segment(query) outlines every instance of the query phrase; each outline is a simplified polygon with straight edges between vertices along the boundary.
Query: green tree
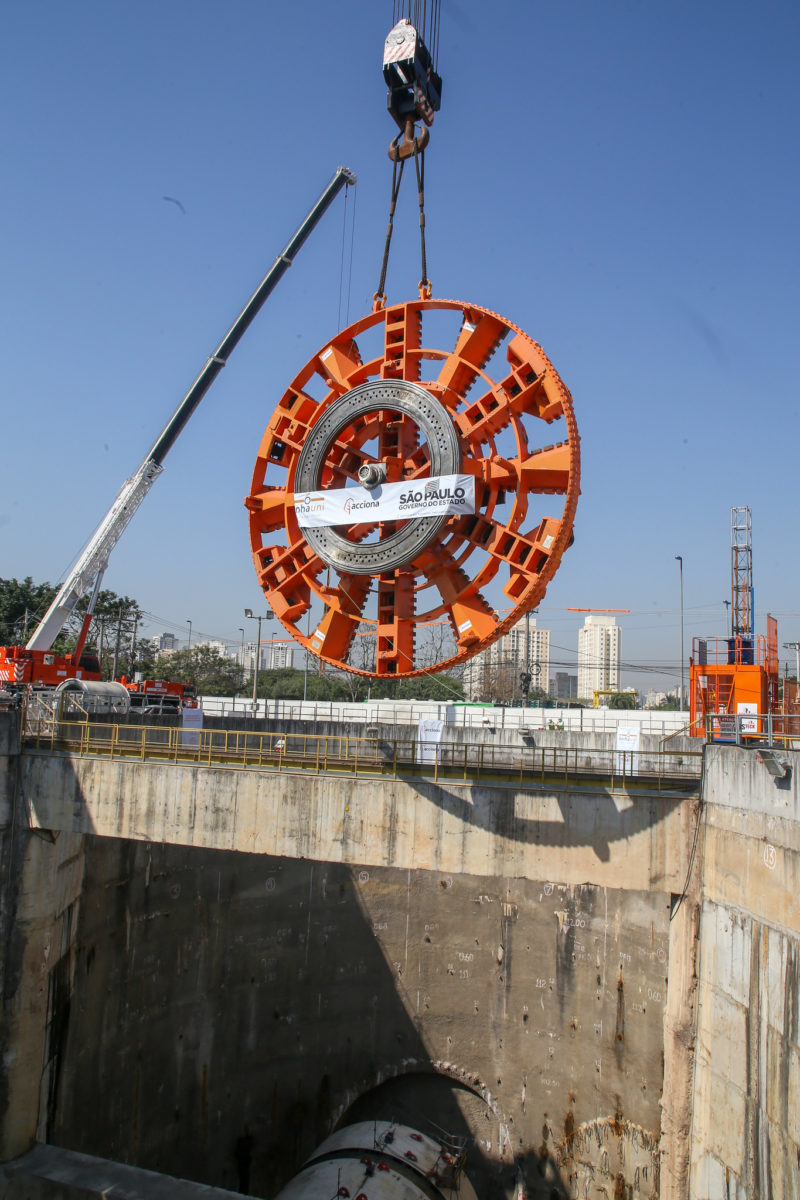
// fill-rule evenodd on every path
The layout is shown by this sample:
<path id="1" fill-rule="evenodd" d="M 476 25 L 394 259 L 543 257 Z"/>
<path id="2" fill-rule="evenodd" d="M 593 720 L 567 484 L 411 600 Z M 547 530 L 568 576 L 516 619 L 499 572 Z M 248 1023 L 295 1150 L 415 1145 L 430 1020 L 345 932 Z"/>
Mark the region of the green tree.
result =
<path id="1" fill-rule="evenodd" d="M 342 701 L 350 698 L 347 688 L 338 673 L 329 672 L 321 676 L 311 669 L 308 673 L 307 680 L 303 671 L 292 668 L 282 668 L 259 671 L 258 694 L 260 698 L 277 699 L 302 700 L 305 683 L 307 700 Z M 252 690 L 252 676 L 249 686 Z"/>
<path id="2" fill-rule="evenodd" d="M 383 678 L 372 682 L 371 699 L 406 699 L 427 700 L 441 702 L 452 702 L 464 699 L 463 683 L 446 672 L 439 674 L 427 674 L 409 679 L 392 680 Z"/>
<path id="3" fill-rule="evenodd" d="M 201 645 L 194 646 L 189 650 L 180 650 L 158 657 L 154 666 L 154 677 L 179 682 L 190 682 L 195 685 L 199 694 L 213 696 L 229 696 L 241 691 L 241 674 L 239 665 L 235 660 L 225 657 L 217 648 Z"/>
<path id="4" fill-rule="evenodd" d="M 97 597 L 85 644 L 86 651 L 94 651 L 100 661 L 103 678 L 109 679 L 122 674 L 132 675 L 138 668 L 136 664 L 136 651 L 139 627 L 143 613 L 137 601 L 127 596 L 121 596 L 109 589 L 101 589 Z M 80 599 L 72 615 L 54 644 L 54 648 L 61 653 L 69 653 L 75 648 L 91 597 L 87 594 Z"/>
<path id="5" fill-rule="evenodd" d="M 140 639 L 136 644 L 132 671 L 140 673 L 143 678 L 156 678 L 155 665 L 160 653 L 158 639 Z"/>
<path id="6" fill-rule="evenodd" d="M 627 710 L 636 709 L 637 705 L 637 697 L 635 693 L 631 692 L 617 692 L 611 694 L 608 698 L 610 709 L 621 710 Z"/>
<path id="7" fill-rule="evenodd" d="M 36 584 L 30 576 L 21 581 L 14 579 L 0 579 L 0 644 L 9 645 L 24 645 L 47 610 L 58 590 L 49 583 Z"/>

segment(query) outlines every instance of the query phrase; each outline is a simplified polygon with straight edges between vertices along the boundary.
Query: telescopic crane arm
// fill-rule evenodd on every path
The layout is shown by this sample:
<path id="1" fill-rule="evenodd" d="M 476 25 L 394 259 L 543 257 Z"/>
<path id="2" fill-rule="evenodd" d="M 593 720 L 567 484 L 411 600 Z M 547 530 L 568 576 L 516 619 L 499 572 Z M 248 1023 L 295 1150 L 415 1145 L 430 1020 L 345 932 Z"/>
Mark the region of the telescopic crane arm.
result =
<path id="1" fill-rule="evenodd" d="M 345 167 L 340 166 L 314 206 L 274 263 L 216 350 L 210 357 L 134 475 L 124 483 L 114 502 L 27 644 L 29 650 L 48 651 L 80 599 L 88 592 L 92 592 L 92 598 L 73 657 L 79 659 L 88 630 L 95 599 L 112 550 L 163 468 L 163 461 L 202 399 L 226 364 L 228 358 L 312 231 L 342 188 L 356 183 L 356 176 Z"/>

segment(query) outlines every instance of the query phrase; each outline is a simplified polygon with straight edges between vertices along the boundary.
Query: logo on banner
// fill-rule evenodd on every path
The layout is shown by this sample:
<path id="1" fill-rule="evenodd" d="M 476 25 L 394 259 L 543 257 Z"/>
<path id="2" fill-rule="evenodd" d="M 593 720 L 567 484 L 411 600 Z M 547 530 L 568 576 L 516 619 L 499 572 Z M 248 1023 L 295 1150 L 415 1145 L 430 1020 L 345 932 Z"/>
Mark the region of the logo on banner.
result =
<path id="1" fill-rule="evenodd" d="M 325 501 L 323 495 L 316 495 L 306 494 L 305 496 L 299 497 L 295 497 L 295 506 L 298 513 L 305 515 L 324 511 Z"/>
<path id="2" fill-rule="evenodd" d="M 441 486 L 440 479 L 435 478 L 425 482 L 423 489 L 419 491 L 408 491 L 399 496 L 399 508 L 403 510 L 411 508 L 417 510 L 421 508 L 432 507 L 438 508 L 444 504 L 455 506 L 467 506 L 466 488 L 459 486 Z"/>
<path id="3" fill-rule="evenodd" d="M 381 506 L 379 500 L 367 500 L 361 501 L 348 497 L 345 501 L 343 507 L 344 511 L 347 515 L 364 510 L 373 509 L 377 509 Z"/>

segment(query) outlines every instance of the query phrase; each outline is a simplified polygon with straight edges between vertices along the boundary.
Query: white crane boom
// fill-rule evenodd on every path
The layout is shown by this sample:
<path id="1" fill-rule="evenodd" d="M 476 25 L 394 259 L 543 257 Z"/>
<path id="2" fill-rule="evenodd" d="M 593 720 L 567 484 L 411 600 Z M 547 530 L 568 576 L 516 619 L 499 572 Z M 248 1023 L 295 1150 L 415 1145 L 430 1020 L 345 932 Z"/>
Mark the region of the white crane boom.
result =
<path id="1" fill-rule="evenodd" d="M 81 598 L 93 590 L 96 595 L 111 552 L 154 482 L 163 469 L 163 460 L 203 397 L 227 362 L 229 356 L 309 235 L 341 189 L 356 183 L 356 176 L 345 167 L 340 166 L 312 209 L 272 266 L 216 350 L 211 356 L 135 474 L 124 483 L 114 502 L 27 644 L 27 650 L 48 651 Z M 75 652 L 80 657 L 81 643 Z M 83 637 L 89 625 L 85 622 Z"/>

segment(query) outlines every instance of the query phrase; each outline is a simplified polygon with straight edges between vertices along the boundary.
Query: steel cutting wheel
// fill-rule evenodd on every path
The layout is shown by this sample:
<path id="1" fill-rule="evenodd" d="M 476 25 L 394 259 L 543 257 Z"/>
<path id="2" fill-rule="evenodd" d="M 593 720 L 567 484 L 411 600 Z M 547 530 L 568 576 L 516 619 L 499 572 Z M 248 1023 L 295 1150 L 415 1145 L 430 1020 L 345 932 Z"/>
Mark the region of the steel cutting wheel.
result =
<path id="1" fill-rule="evenodd" d="M 579 437 L 569 392 L 540 346 L 510 322 L 478 305 L 426 298 L 373 311 L 341 332 L 305 365 L 278 403 L 261 442 L 248 498 L 251 543 L 258 579 L 276 616 L 300 644 L 331 664 L 362 675 L 406 677 L 447 669 L 487 647 L 539 603 L 570 541 L 579 492 Z M 468 515 L 432 516 L 323 528 L 300 528 L 295 510 L 295 496 L 361 484 L 367 492 L 379 482 L 415 481 L 458 473 L 475 477 L 475 512 Z M 322 604 L 322 614 L 311 631 L 306 616 Z"/>

